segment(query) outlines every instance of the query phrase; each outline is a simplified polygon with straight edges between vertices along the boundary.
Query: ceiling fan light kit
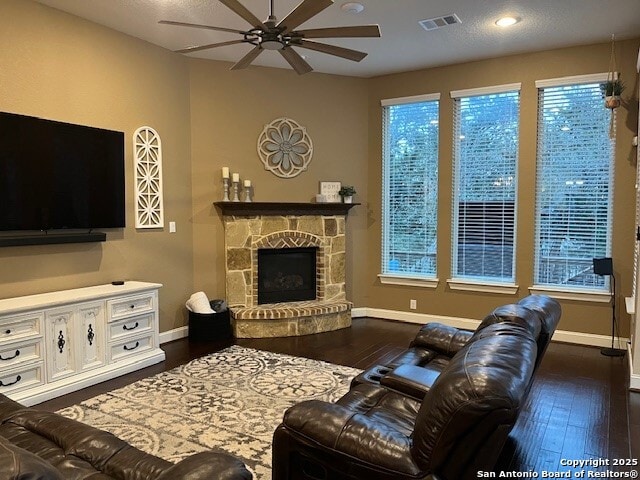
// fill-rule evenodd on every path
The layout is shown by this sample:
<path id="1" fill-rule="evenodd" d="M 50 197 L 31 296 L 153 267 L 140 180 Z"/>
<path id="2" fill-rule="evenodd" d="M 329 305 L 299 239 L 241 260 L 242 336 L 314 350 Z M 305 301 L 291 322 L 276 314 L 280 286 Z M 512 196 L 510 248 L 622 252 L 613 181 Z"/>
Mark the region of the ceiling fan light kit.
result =
<path id="1" fill-rule="evenodd" d="M 378 25 L 345 26 L 300 30 L 294 29 L 333 4 L 333 0 L 304 0 L 279 22 L 274 13 L 274 1 L 270 0 L 270 13 L 268 19 L 262 22 L 237 0 L 218 0 L 223 4 L 250 24 L 253 28 L 245 31 L 228 28 L 166 20 L 160 20 L 161 24 L 213 30 L 243 35 L 244 39 L 188 47 L 176 51 L 180 53 L 188 53 L 240 43 L 248 43 L 255 47 L 230 68 L 234 70 L 246 68 L 254 61 L 263 50 L 277 50 L 298 74 L 304 74 L 314 70 L 292 47 L 308 49 L 358 62 L 366 57 L 367 53 L 333 45 L 307 40 L 313 38 L 372 38 L 381 36 Z"/>
<path id="2" fill-rule="evenodd" d="M 357 14 L 361 13 L 364 9 L 364 7 L 361 3 L 355 2 L 348 2 L 341 5 L 341 10 L 348 13 L 353 14 Z"/>

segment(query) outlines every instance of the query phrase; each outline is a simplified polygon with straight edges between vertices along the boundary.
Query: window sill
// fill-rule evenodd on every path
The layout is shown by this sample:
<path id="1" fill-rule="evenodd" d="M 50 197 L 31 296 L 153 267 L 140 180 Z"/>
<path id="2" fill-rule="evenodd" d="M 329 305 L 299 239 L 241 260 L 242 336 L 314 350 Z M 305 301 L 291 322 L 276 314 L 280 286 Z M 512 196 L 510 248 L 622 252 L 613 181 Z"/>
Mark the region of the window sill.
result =
<path id="1" fill-rule="evenodd" d="M 448 279 L 447 281 L 449 288 L 453 290 L 470 291 L 513 295 L 517 293 L 519 286 L 515 284 L 496 283 L 485 281 L 478 281 L 455 279 Z"/>
<path id="2" fill-rule="evenodd" d="M 439 282 L 439 278 L 422 278 L 398 275 L 380 274 L 378 276 L 381 284 L 397 285 L 430 288 L 436 288 Z"/>
<path id="3" fill-rule="evenodd" d="M 530 294 L 546 295 L 556 299 L 573 300 L 598 303 L 609 303 L 611 299 L 611 292 L 592 290 L 585 290 L 566 288 L 562 288 L 543 285 L 536 285 L 529 287 Z"/>

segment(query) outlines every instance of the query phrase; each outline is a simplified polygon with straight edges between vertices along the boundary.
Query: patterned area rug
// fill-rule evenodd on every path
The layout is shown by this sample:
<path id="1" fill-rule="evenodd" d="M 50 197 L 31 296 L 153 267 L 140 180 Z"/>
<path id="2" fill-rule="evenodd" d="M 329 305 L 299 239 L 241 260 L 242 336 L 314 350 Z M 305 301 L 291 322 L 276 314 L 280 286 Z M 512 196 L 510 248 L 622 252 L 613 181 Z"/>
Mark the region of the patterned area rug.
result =
<path id="1" fill-rule="evenodd" d="M 303 400 L 314 399 L 334 401 L 346 393 L 350 380 L 360 372 L 356 369 L 313 360 L 233 346 L 219 352 L 197 359 L 177 368 L 142 380 L 59 411 L 63 415 L 113 433 L 139 449 L 170 461 L 176 462 L 194 453 L 209 450 L 222 450 L 241 458 L 252 472 L 256 480 L 271 480 L 271 445 L 273 432 L 281 421 L 285 410 L 290 406 Z"/>

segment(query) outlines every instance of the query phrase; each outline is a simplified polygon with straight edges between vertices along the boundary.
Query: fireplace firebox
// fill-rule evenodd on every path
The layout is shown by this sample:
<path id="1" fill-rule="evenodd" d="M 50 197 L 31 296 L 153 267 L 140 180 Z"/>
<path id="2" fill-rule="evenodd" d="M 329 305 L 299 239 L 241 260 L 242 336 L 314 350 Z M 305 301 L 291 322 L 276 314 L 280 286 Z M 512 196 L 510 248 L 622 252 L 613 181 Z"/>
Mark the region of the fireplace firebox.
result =
<path id="1" fill-rule="evenodd" d="M 316 266 L 317 248 L 313 247 L 306 248 L 278 248 L 258 249 L 258 304 L 264 304 L 310 300 L 315 300 L 317 295 L 316 288 Z"/>

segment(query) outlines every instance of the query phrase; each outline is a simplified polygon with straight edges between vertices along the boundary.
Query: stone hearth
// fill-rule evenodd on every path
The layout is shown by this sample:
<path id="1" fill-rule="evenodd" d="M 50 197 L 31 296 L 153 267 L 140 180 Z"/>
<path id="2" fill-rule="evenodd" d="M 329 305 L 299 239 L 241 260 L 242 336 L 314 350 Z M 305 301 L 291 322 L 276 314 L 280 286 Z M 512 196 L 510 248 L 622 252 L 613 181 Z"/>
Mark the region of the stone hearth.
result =
<path id="1" fill-rule="evenodd" d="M 235 336 L 239 338 L 257 338 L 305 335 L 344 328 L 351 325 L 351 303 L 346 300 L 345 280 L 345 235 L 347 207 L 341 205 L 319 204 L 315 210 L 312 204 L 284 204 L 256 203 L 243 205 L 232 202 L 217 202 L 216 206 L 222 210 L 225 233 L 226 271 L 226 292 Z M 291 248 L 310 247 L 316 248 L 316 300 L 267 304 L 258 304 L 258 249 Z"/>

